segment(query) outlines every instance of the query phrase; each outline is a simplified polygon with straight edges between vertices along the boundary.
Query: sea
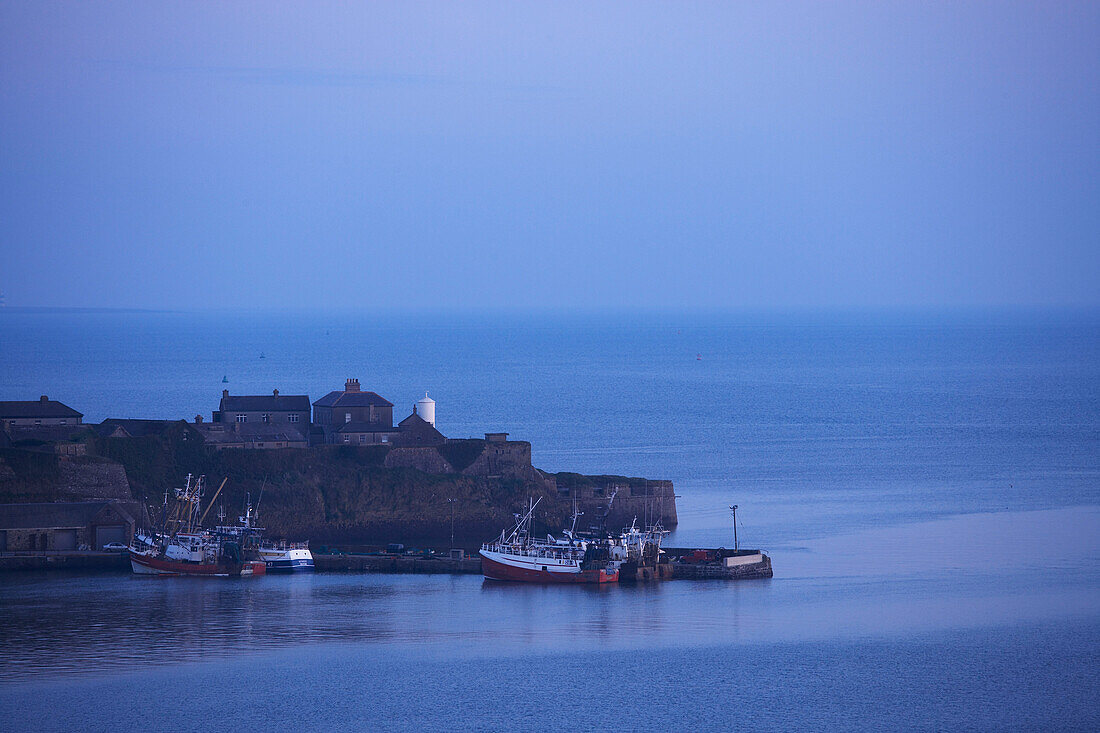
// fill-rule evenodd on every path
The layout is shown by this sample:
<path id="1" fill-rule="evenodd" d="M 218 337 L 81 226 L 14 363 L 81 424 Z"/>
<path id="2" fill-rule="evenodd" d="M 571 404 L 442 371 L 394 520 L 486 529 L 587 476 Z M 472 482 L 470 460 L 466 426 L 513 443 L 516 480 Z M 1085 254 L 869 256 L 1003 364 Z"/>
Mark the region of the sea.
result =
<path id="1" fill-rule="evenodd" d="M 532 313 L 85 311 L 0 308 L 0 400 L 55 398 L 83 412 L 86 418 L 209 418 L 225 388 L 236 394 L 308 394 L 313 401 L 353 377 L 391 401 L 398 420 L 427 392 L 437 403 L 437 426 L 449 438 L 500 432 L 532 443 L 534 465 L 547 470 L 637 476 L 674 481 L 680 523 L 666 542 L 675 546 L 732 546 L 736 504 L 738 541 L 772 556 L 775 578 L 755 581 L 679 581 L 635 586 L 549 587 L 494 583 L 475 576 L 306 574 L 230 580 L 35 573 L 0 575 L 0 729 L 117 731 L 304 730 L 587 730 L 646 731 L 821 730 L 1100 730 L 1100 312 L 1047 310 Z"/>

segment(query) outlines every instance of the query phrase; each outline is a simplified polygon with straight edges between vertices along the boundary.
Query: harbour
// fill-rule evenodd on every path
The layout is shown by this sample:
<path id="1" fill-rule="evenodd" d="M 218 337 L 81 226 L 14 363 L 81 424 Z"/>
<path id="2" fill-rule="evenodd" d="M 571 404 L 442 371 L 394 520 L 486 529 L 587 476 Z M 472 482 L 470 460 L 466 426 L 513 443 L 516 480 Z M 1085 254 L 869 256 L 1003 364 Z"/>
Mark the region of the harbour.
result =
<path id="1" fill-rule="evenodd" d="M 676 330 L 653 335 L 649 330 L 574 326 L 559 340 L 516 326 L 505 350 L 475 324 L 443 331 L 441 372 L 462 361 L 472 339 L 510 374 L 542 375 L 537 397 L 495 411 L 481 361 L 456 372 L 463 380 L 445 400 L 448 433 L 471 434 L 484 424 L 528 425 L 533 465 L 596 476 L 610 468 L 675 480 L 677 525 L 661 544 L 668 556 L 712 557 L 735 546 L 728 505 L 738 503 L 739 544 L 769 557 L 775 575 L 761 580 L 626 580 L 589 586 L 495 582 L 482 577 L 476 551 L 509 523 L 499 515 L 462 535 L 472 504 L 455 501 L 455 540 L 451 542 L 450 488 L 478 478 L 410 486 L 432 510 L 431 521 L 391 528 L 375 543 L 305 532 L 271 534 L 310 543 L 316 570 L 247 578 L 142 577 L 131 572 L 124 554 L 49 550 L 29 555 L 13 545 L 112 542 L 135 511 L 102 498 L 10 530 L 0 566 L 35 563 L 31 572 L 0 572 L 0 631 L 8 646 L 0 665 L 0 706 L 9 729 L 114 729 L 118 720 L 148 722 L 148 710 L 182 730 L 230 708 L 266 724 L 305 728 L 402 730 L 430 726 L 443 713 L 472 729 L 500 729 L 521 722 L 568 729 L 583 706 L 592 725 L 612 728 L 642 717 L 651 729 L 873 728 L 888 717 L 925 729 L 1095 727 L 1095 708 L 1082 683 L 1100 661 L 1096 593 L 1100 563 L 1092 442 L 1065 432 L 1036 443 L 1034 431 L 981 427 L 1027 420 L 1026 405 L 1047 405 L 1067 425 L 1086 418 L 1089 371 L 1071 363 L 1054 382 L 1046 368 L 1027 371 L 1026 399 L 1000 400 L 1022 372 L 999 361 L 1006 351 L 1040 364 L 1027 329 L 1005 324 L 978 353 L 953 327 L 935 331 L 938 353 L 926 355 L 924 335 L 892 325 L 870 335 L 843 325 L 828 333 L 839 363 L 806 386 L 797 367 L 817 358 L 796 328 L 773 322 L 765 328 L 701 331 L 706 381 L 733 385 L 715 411 L 667 413 L 659 400 L 631 401 L 631 393 L 666 378 Z M 164 487 L 181 486 L 187 471 L 206 471 L 214 490 L 229 472 L 227 515 L 245 514 L 247 493 L 256 499 L 268 475 L 259 516 L 270 534 L 273 481 L 314 471 L 339 480 L 327 496 L 311 483 L 299 496 L 310 503 L 355 496 L 356 481 L 385 500 L 363 507 L 410 513 L 379 470 L 349 457 L 309 460 L 344 448 L 223 451 L 215 464 L 182 466 L 144 503 L 160 505 Z M 153 402 L 177 413 L 221 389 L 222 373 L 235 371 L 211 359 L 212 386 L 181 369 L 181 354 L 164 377 L 180 389 L 128 397 L 122 387 L 142 379 L 127 362 L 98 377 L 67 373 L 87 386 L 88 415 L 106 418 L 116 408 L 147 415 Z M 935 365 L 964 362 L 989 381 L 965 383 L 980 424 L 964 432 L 942 422 L 928 391 L 957 379 Z M 59 362 L 74 342 L 92 353 L 113 331 L 79 315 L 53 349 Z M 107 490 L 120 484 L 116 472 L 67 469 L 87 457 L 52 463 L 67 485 Z M 538 677 L 555 668 L 563 702 L 549 706 L 538 693 L 514 693 L 515 676 Z M 573 378 L 546 380 L 533 353 L 566 353 Z M 675 404 L 690 405 L 699 375 L 675 369 Z M 224 342 L 260 336 L 210 319 L 200 329 Z M 647 526 L 644 480 L 617 494 L 636 502 L 639 528 Z M 585 354 L 609 348 L 616 378 L 606 380 Z M 264 369 L 281 364 L 281 351 L 259 343 L 247 347 L 251 367 L 262 347 Z M 564 510 L 537 531 L 559 538 L 573 501 L 563 496 Z M 414 351 L 401 329 L 383 327 L 393 353 Z M 877 383 L 897 384 L 906 396 L 896 402 L 873 400 Z M 587 404 L 562 399 L 573 379 L 591 386 Z M 614 488 L 580 506 L 586 526 Z M 321 365 L 303 365 L 304 383 L 328 384 Z M 761 423 L 749 405 L 764 402 L 782 416 Z M 162 690 L 181 684 L 205 694 L 167 699 Z M 1064 351 L 1095 340 L 1087 328 L 1068 337 Z M 631 523 L 631 516 L 607 521 L 617 534 Z M 706 574 L 695 562 L 675 566 L 681 573 Z M 334 325 L 307 323 L 298 339 Z M 417 377 L 391 390 L 415 394 Z M 181 350 L 200 353 L 201 341 L 183 340 Z M 912 371 L 894 372 L 899 349 Z M 246 680 L 251 693 L 243 698 L 233 679 Z M 449 559 L 452 546 L 466 550 L 462 561 Z M 651 337 L 644 361 L 633 351 Z M 385 552 L 391 541 L 405 544 L 400 554 Z M 148 438 L 112 438 L 137 447 Z M 524 391 L 514 378 L 504 393 Z M 144 315 L 126 322 L 140 331 Z"/>
<path id="2" fill-rule="evenodd" d="M 321 573 L 366 573 L 428 575 L 482 575 L 481 558 L 464 553 L 459 558 L 444 554 L 392 554 L 377 552 L 313 553 L 314 571 Z M 131 573 L 129 554 L 117 552 L 69 551 L 29 552 L 0 552 L 0 572 L 41 571 L 64 571 L 88 573 Z M 771 577 L 770 559 L 765 554 L 760 560 L 733 570 L 715 565 L 674 562 L 665 564 L 660 568 L 630 568 L 631 578 L 621 577 L 619 582 L 683 579 L 742 579 Z M 668 552 L 688 554 L 699 548 L 668 548 Z"/>

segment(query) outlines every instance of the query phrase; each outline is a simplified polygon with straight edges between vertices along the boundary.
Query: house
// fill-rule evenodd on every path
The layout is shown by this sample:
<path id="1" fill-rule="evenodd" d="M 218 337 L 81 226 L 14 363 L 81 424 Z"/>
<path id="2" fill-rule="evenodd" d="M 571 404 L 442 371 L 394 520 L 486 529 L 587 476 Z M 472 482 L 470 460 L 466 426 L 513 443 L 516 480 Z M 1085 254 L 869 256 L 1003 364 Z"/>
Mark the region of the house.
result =
<path id="1" fill-rule="evenodd" d="M 399 431 L 393 426 L 392 403 L 372 391 L 362 391 L 358 379 L 347 379 L 344 391 L 332 391 L 312 404 L 314 424 L 322 428 L 326 443 L 366 444 L 388 444 Z"/>
<path id="2" fill-rule="evenodd" d="M 308 447 L 310 431 L 310 403 L 308 395 L 281 395 L 276 388 L 271 395 L 230 395 L 228 390 L 223 390 L 218 410 L 212 412 L 212 423 L 204 424 L 200 416 L 196 416 L 194 427 L 202 434 L 206 443 L 218 449 L 231 448 L 264 449 L 297 448 Z"/>
<path id="3" fill-rule="evenodd" d="M 38 401 L 0 401 L 0 428 L 8 429 L 29 428 L 54 425 L 65 426 L 78 425 L 82 423 L 83 414 L 57 401 L 49 399 L 47 395 L 42 395 Z"/>
<path id="4" fill-rule="evenodd" d="M 310 403 L 308 395 L 281 395 L 276 388 L 271 395 L 230 395 L 228 390 L 223 390 L 219 409 L 212 412 L 212 422 L 219 423 L 246 425 L 277 425 L 284 429 L 288 428 L 303 435 L 307 434 L 310 421 Z"/>

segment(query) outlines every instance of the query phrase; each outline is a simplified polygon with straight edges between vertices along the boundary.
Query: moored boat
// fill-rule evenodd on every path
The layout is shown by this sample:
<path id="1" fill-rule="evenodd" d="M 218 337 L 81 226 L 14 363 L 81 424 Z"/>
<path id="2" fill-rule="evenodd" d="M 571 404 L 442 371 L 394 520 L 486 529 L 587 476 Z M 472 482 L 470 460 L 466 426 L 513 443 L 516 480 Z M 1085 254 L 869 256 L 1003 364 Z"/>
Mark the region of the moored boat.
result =
<path id="1" fill-rule="evenodd" d="M 261 558 L 265 561 L 268 572 L 289 572 L 310 571 L 314 570 L 314 560 L 307 543 L 275 543 L 264 540 L 257 550 Z"/>
<path id="2" fill-rule="evenodd" d="M 533 512 L 539 502 L 535 501 L 529 505 L 527 512 L 521 517 L 517 515 L 516 523 L 510 532 L 503 531 L 498 539 L 484 544 L 480 551 L 483 576 L 490 580 L 542 583 L 608 583 L 618 581 L 618 567 L 611 559 L 610 542 L 598 540 L 583 540 L 575 538 L 571 531 L 566 531 L 563 538 L 548 537 L 544 540 L 531 537 L 530 528 Z"/>
<path id="3" fill-rule="evenodd" d="M 246 525 L 245 531 L 226 532 L 203 530 L 200 525 L 206 513 L 198 517 L 205 480 L 201 476 L 195 481 L 189 473 L 184 488 L 175 490 L 171 503 L 166 491 L 161 532 L 137 533 L 128 548 L 133 573 L 147 575 L 183 575 L 213 577 L 246 577 L 266 574 L 266 563 L 256 554 L 253 536 Z"/>

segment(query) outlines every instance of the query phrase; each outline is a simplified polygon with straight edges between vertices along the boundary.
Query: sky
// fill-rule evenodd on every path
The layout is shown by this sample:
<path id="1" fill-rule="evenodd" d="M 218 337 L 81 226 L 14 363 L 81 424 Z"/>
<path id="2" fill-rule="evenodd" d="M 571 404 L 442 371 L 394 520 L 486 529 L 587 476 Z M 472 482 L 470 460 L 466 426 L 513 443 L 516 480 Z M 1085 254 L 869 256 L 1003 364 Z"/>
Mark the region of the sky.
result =
<path id="1" fill-rule="evenodd" d="M 0 5 L 0 287 L 8 307 L 205 308 L 489 310 L 1100 306 L 1100 2 L 722 2 L 64 3 L 3 1 Z"/>

